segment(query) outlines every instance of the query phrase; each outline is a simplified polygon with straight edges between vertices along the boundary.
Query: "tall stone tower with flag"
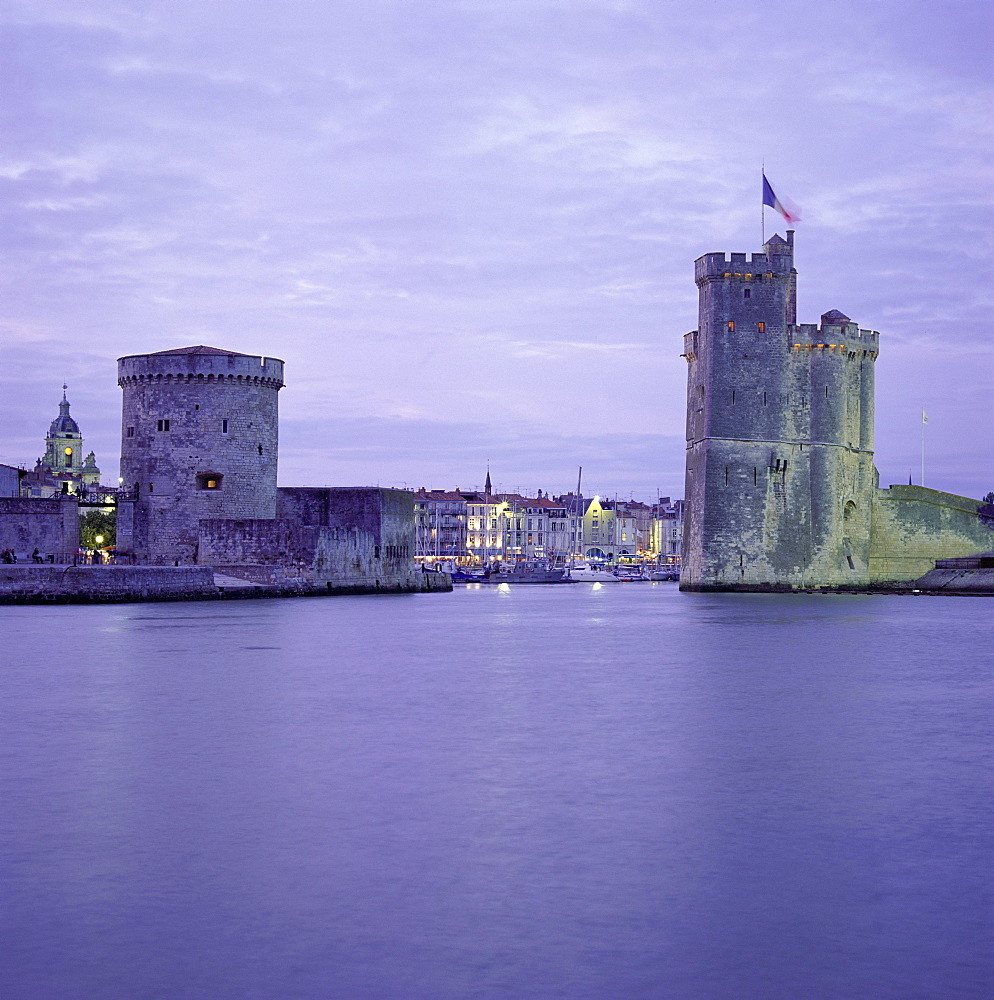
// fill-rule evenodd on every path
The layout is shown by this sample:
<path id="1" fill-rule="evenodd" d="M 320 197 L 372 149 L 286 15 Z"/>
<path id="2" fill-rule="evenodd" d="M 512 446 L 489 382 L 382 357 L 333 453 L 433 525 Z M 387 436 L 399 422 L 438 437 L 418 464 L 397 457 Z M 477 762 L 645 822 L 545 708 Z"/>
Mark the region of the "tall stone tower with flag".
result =
<path id="1" fill-rule="evenodd" d="M 836 309 L 822 315 L 820 324 L 797 324 L 793 230 L 770 238 L 759 253 L 707 253 L 694 264 L 699 296 L 699 328 L 684 337 L 684 356 L 688 362 L 686 495 L 688 503 L 680 587 L 691 590 L 788 589 L 830 585 L 861 586 L 870 581 L 871 510 L 877 483 L 873 460 L 874 363 L 878 353 L 879 334 L 862 328 Z"/>

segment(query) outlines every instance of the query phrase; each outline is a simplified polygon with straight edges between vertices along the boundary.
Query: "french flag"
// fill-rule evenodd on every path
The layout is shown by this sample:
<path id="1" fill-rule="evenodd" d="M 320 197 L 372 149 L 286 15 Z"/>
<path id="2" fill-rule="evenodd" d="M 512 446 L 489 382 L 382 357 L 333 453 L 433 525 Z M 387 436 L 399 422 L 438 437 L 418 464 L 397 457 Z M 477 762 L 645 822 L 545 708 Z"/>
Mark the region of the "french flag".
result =
<path id="1" fill-rule="evenodd" d="M 788 223 L 795 223 L 801 221 L 800 208 L 788 199 L 781 200 L 777 197 L 763 172 L 763 205 L 770 207 L 781 214 Z"/>

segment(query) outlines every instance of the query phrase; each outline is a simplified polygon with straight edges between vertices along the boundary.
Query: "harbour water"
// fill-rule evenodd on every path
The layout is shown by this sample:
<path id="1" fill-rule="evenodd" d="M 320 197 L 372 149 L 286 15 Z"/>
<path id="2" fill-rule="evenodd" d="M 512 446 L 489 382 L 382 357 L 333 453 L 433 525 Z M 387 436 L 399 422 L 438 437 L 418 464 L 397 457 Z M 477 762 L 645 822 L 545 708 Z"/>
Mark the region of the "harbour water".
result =
<path id="1" fill-rule="evenodd" d="M 994 605 L 989 600 L 868 596 L 680 595 L 672 583 L 457 589 L 453 594 L 170 604 L 2 608 L 0 996 L 7 1000 L 188 1000 L 444 1000 L 526 998 L 577 1000 L 984 1000 L 994 995 L 994 776 L 991 747 Z"/>

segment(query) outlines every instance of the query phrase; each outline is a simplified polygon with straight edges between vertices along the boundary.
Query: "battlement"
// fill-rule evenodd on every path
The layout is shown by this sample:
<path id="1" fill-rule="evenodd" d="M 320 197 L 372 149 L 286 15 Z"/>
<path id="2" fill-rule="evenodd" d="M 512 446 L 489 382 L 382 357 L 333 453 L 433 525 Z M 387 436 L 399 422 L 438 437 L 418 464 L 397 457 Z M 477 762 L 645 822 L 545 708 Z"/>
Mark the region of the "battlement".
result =
<path id="1" fill-rule="evenodd" d="M 787 241 L 775 234 L 764 246 L 764 252 L 758 253 L 733 252 L 727 255 L 722 252 L 708 253 L 695 260 L 695 279 L 698 284 L 710 280 L 724 279 L 743 280 L 758 280 L 789 275 L 793 268 L 793 232 L 789 230 Z"/>
<path id="2" fill-rule="evenodd" d="M 822 317 L 822 324 L 797 324 L 789 328 L 788 333 L 792 350 L 797 351 L 807 350 L 847 352 L 864 352 L 875 357 L 879 351 L 879 332 L 861 329 L 842 314 L 838 314 L 838 322 L 825 322 L 835 316 L 831 313 Z"/>
<path id="3" fill-rule="evenodd" d="M 262 385 L 279 390 L 283 385 L 283 363 L 280 359 L 217 351 L 207 352 L 204 348 L 180 352 L 176 351 L 121 357 L 118 361 L 118 383 L 121 387 L 147 381 L 164 382 L 219 382 Z"/>

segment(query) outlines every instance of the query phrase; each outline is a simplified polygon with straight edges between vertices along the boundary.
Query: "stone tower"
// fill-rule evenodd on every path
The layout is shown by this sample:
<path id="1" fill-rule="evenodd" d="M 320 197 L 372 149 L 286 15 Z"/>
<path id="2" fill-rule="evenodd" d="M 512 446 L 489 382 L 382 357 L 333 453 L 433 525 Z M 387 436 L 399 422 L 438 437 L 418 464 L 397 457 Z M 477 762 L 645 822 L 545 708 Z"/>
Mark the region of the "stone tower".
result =
<path id="1" fill-rule="evenodd" d="M 121 473 L 123 489 L 134 494 L 133 524 L 119 524 L 119 550 L 131 550 L 139 562 L 178 564 L 195 562 L 201 518 L 270 519 L 276 515 L 277 452 L 278 436 L 277 395 L 283 384 L 283 361 L 200 346 L 119 358 L 118 381 L 123 390 Z"/>
<path id="2" fill-rule="evenodd" d="M 72 489 L 80 481 L 83 470 L 83 441 L 78 425 L 70 414 L 70 405 L 66 396 L 67 385 L 63 385 L 63 399 L 59 406 L 59 415 L 51 424 L 45 441 L 46 449 L 42 464 L 49 468 L 57 482 L 72 484 Z"/>
<path id="3" fill-rule="evenodd" d="M 699 299 L 699 328 L 684 337 L 684 356 L 688 362 L 686 497 L 688 501 L 681 572 L 682 590 L 782 589 L 865 584 L 869 579 L 870 513 L 876 481 L 873 459 L 873 368 L 878 349 L 878 333 L 862 329 L 837 310 L 823 315 L 821 325 L 796 325 L 796 272 L 793 266 L 793 233 L 771 237 L 759 255 L 708 253 L 695 262 Z"/>

